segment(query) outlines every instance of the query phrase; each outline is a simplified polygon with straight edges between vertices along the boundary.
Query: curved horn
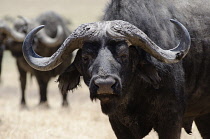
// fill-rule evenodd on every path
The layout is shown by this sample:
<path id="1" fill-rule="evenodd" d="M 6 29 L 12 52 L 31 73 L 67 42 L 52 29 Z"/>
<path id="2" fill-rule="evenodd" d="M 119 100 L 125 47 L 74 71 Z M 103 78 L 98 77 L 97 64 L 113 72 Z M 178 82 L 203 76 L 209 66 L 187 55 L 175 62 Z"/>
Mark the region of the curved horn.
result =
<path id="1" fill-rule="evenodd" d="M 95 29 L 94 28 L 90 29 L 89 24 L 84 24 L 80 26 L 66 39 L 58 50 L 50 57 L 42 57 L 35 53 L 32 47 L 33 45 L 33 39 L 36 33 L 44 27 L 44 25 L 37 27 L 34 29 L 27 35 L 23 44 L 22 50 L 25 58 L 29 65 L 37 70 L 46 71 L 53 69 L 59 65 L 61 63 L 67 58 L 71 55 L 68 55 L 73 52 L 76 49 L 81 48 L 82 45 L 84 40 L 88 39 L 93 34 L 94 34 Z"/>
<path id="2" fill-rule="evenodd" d="M 27 19 L 24 17 L 20 15 L 17 16 L 17 17 L 22 20 L 23 20 L 25 25 L 28 26 L 29 22 L 28 19 Z"/>
<path id="3" fill-rule="evenodd" d="M 25 38 L 25 34 L 23 33 L 21 33 L 13 29 L 12 29 L 5 24 L 1 25 L 0 26 L 0 32 L 4 33 L 11 37 L 12 38 L 16 41 L 19 42 L 23 42 Z"/>
<path id="4" fill-rule="evenodd" d="M 57 33 L 55 38 L 52 38 L 48 36 L 44 30 L 40 31 L 37 35 L 39 39 L 45 46 L 50 47 L 56 47 L 61 44 L 62 44 L 63 40 L 64 40 L 63 37 L 63 33 L 64 31 L 61 25 L 58 25 L 57 28 Z"/>
<path id="5" fill-rule="evenodd" d="M 173 49 L 167 50 L 162 49 L 158 46 L 143 32 L 133 25 L 127 22 L 120 20 L 113 21 L 105 21 L 86 24 L 81 25 L 68 37 L 57 51 L 50 57 L 42 57 L 36 54 L 32 48 L 34 35 L 41 29 L 45 26 L 40 26 L 34 29 L 27 35 L 23 44 L 23 53 L 25 58 L 29 65 L 38 70 L 45 71 L 50 70 L 54 68 L 64 61 L 69 55 L 71 53 L 76 49 L 81 48 L 84 41 L 93 38 L 98 37 L 102 37 L 108 33 L 113 37 L 124 38 L 130 41 L 133 45 L 138 46 L 159 60 L 166 63 L 173 63 L 177 62 L 183 58 L 187 53 L 190 47 L 190 36 L 186 28 L 180 23 L 178 21 L 172 20 L 171 21 L 180 28 L 183 33 L 183 36 L 179 45 Z M 111 31 L 111 35 L 110 32 L 108 32 Z"/>
<path id="6" fill-rule="evenodd" d="M 191 43 L 191 39 L 188 31 L 181 23 L 175 20 L 171 19 L 170 21 L 176 25 L 180 30 L 182 35 L 181 41 L 180 42 L 175 48 L 167 50 L 164 50 L 157 45 L 143 32 L 139 29 L 133 25 L 127 22 L 118 20 L 119 21 L 114 22 L 113 27 L 112 25 L 112 30 L 121 34 L 122 35 L 126 36 L 126 37 L 131 43 L 132 44 L 141 48 L 150 54 L 157 59 L 165 63 L 174 63 L 179 62 L 182 58 L 186 57 L 185 56 L 188 52 L 190 48 Z"/>
<path id="7" fill-rule="evenodd" d="M 26 18 L 20 15 L 17 17 L 22 20 L 24 23 L 25 24 L 21 26 L 24 27 L 24 31 L 27 32 L 29 27 L 30 21 Z"/>

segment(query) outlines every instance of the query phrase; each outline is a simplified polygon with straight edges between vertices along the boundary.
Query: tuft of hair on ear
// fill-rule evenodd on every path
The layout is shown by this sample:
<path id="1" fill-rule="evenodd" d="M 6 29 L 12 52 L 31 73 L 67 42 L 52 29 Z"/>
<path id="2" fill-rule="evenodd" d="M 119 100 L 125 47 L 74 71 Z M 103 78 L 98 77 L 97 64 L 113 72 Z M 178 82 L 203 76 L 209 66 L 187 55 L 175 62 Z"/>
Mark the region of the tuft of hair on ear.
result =
<path id="1" fill-rule="evenodd" d="M 71 90 L 74 91 L 72 90 L 76 89 L 80 82 L 80 74 L 78 70 L 77 69 L 74 64 L 73 64 L 69 66 L 59 77 L 57 81 L 58 82 L 59 82 L 58 86 L 60 90 L 63 94 L 66 93 Z"/>

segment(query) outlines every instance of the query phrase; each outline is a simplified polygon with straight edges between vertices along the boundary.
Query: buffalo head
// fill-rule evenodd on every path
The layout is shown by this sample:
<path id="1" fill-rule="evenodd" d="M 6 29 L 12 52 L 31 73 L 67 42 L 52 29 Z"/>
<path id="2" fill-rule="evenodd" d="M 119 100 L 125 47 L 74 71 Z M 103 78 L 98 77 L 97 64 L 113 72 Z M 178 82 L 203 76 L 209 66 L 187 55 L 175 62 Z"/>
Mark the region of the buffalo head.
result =
<path id="1" fill-rule="evenodd" d="M 64 61 L 68 59 L 69 55 L 76 49 L 79 49 L 74 61 L 59 78 L 59 88 L 65 93 L 69 90 L 76 88 L 80 81 L 80 76 L 83 76 L 85 82 L 89 87 L 91 99 L 99 99 L 101 102 L 103 112 L 107 114 L 113 110 L 126 94 L 126 92 L 136 67 L 137 63 L 136 61 L 142 57 L 138 56 L 137 48 L 142 49 L 155 58 L 164 63 L 175 63 L 181 60 L 187 53 L 190 47 L 190 37 L 188 31 L 182 24 L 174 20 L 170 20 L 182 31 L 182 38 L 178 46 L 169 50 L 163 50 L 158 46 L 143 32 L 133 25 L 127 22 L 119 20 L 115 21 L 105 21 L 80 25 L 68 38 L 67 38 L 59 49 L 50 57 L 43 57 L 36 54 L 32 48 L 34 35 L 44 26 L 40 26 L 31 31 L 26 38 L 23 45 L 23 50 L 24 56 L 28 63 L 35 69 L 45 71 L 53 69 Z M 157 75 L 156 79 L 159 80 Z"/>
<path id="2" fill-rule="evenodd" d="M 18 42 L 23 42 L 27 33 L 35 26 L 39 25 L 40 24 L 35 21 L 31 21 L 21 16 L 19 16 L 19 20 L 18 18 L 14 23 L 14 28 L 12 28 L 5 22 L 0 22 L 0 32 L 1 34 L 5 34 L 7 38 L 12 38 L 13 41 Z M 52 37 L 46 34 L 44 30 L 38 33 L 37 36 L 37 37 L 40 42 L 46 46 L 50 47 L 54 47 L 57 46 L 62 43 L 63 39 L 63 29 L 59 24 L 57 27 L 57 33 L 55 37 Z"/>

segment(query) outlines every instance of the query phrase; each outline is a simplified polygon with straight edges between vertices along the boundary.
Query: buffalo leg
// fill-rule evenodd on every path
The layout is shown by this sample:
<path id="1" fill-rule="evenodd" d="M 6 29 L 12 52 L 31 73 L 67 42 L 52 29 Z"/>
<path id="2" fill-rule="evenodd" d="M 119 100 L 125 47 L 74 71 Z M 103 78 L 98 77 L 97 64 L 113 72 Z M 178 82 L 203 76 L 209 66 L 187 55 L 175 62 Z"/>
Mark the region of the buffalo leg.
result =
<path id="1" fill-rule="evenodd" d="M 159 139 L 180 139 L 181 131 L 181 126 L 176 126 L 170 125 L 172 126 L 165 126 L 162 131 L 161 129 L 158 133 Z"/>
<path id="2" fill-rule="evenodd" d="M 195 119 L 195 122 L 198 129 L 203 139 L 210 139 L 210 113 L 208 114 L 207 114 L 203 116 L 201 116 Z"/>
<path id="3" fill-rule="evenodd" d="M 170 114 L 171 112 L 170 111 L 166 112 L 161 112 L 159 113 L 163 113 L 166 115 L 162 115 L 161 118 L 159 116 L 157 124 L 154 129 L 158 132 L 159 139 L 180 139 L 182 124 L 182 115 L 176 114 Z"/>
<path id="4" fill-rule="evenodd" d="M 3 53 L 4 49 L 3 46 L 0 46 L 0 82 L 1 80 L 2 65 Z"/>
<path id="5" fill-rule="evenodd" d="M 40 100 L 40 104 L 42 104 L 46 102 L 47 102 L 47 87 L 49 80 L 45 80 L 41 78 L 44 76 L 38 75 L 40 76 L 36 76 L 37 81 L 39 86 Z"/>
<path id="6" fill-rule="evenodd" d="M 62 93 L 63 103 L 62 101 L 62 106 L 68 106 L 67 95 L 67 93 Z"/>
<path id="7" fill-rule="evenodd" d="M 17 60 L 17 65 L 19 73 L 19 77 L 21 85 L 21 94 L 22 92 L 21 99 L 21 105 L 25 106 L 26 105 L 25 96 L 26 81 L 26 73 L 20 66 Z"/>
<path id="8" fill-rule="evenodd" d="M 155 124 L 154 128 L 157 132 L 159 137 L 159 139 L 180 139 L 182 124 L 182 120 L 184 111 L 183 108 L 184 108 L 183 104 L 179 101 L 173 100 L 174 99 L 169 99 L 164 103 L 162 105 L 161 111 L 157 112 L 157 121 Z"/>

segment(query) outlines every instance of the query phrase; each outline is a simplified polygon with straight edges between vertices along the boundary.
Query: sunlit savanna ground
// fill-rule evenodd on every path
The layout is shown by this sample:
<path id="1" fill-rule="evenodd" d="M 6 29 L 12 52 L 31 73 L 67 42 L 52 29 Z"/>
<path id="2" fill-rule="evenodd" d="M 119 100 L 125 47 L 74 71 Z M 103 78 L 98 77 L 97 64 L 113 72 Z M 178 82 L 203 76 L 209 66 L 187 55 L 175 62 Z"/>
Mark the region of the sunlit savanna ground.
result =
<path id="1" fill-rule="evenodd" d="M 56 78 L 52 79 L 48 88 L 48 96 L 50 109 L 44 109 L 37 106 L 39 98 L 36 80 L 28 75 L 28 79 L 26 92 L 26 96 L 28 108 L 27 110 L 20 109 L 20 94 L 19 79 L 16 64 L 9 52 L 5 52 L 3 63 L 2 83 L 0 87 L 0 139 L 78 139 L 114 139 L 116 138 L 112 130 L 107 117 L 101 112 L 99 102 L 91 102 L 89 98 L 89 92 L 86 86 L 82 82 L 82 87 L 74 91 L 74 93 L 69 93 L 68 100 L 71 105 L 67 108 L 61 108 L 61 96 L 57 87 Z M 72 30 L 82 23 L 93 22 L 98 20 L 103 13 L 103 9 L 109 0 L 0 0 L 0 18 L 4 17 L 5 15 L 15 17 L 19 14 L 28 18 L 33 18 L 44 11 L 53 10 L 64 16 L 72 22 L 70 27 Z M 200 139 L 200 136 L 194 124 L 193 126 L 193 133 L 191 136 L 186 134 L 183 130 L 182 134 L 182 139 Z M 151 132 L 145 139 L 158 139 L 156 132 Z"/>

